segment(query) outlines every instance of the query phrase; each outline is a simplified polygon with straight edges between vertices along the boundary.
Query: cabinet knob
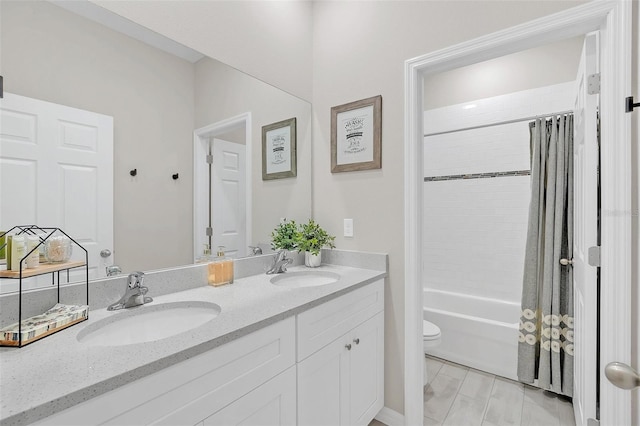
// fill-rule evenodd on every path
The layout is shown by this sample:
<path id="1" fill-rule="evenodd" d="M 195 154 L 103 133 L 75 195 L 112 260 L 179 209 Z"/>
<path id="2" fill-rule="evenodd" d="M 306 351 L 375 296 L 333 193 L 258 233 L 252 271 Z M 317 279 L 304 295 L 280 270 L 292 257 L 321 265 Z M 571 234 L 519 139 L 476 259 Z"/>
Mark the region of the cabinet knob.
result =
<path id="1" fill-rule="evenodd" d="M 346 344 L 345 347 L 347 350 L 351 350 L 352 346 L 351 344 Z"/>
<path id="2" fill-rule="evenodd" d="M 360 339 L 358 338 L 356 338 L 352 341 L 357 345 L 360 343 Z"/>

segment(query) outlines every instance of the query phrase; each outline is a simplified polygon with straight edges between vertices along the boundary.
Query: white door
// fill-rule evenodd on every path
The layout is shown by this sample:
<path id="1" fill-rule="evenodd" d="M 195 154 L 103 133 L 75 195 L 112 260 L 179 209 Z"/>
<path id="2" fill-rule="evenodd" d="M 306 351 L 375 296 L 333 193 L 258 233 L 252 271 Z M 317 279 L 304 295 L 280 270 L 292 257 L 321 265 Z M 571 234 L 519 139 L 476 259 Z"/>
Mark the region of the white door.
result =
<path id="1" fill-rule="evenodd" d="M 0 229 L 7 230 L 13 226 L 34 224 L 43 227 L 59 227 L 88 251 L 90 278 L 105 276 L 105 262 L 113 262 L 100 256 L 100 250 L 113 248 L 113 117 L 12 94 L 6 92 L 0 102 L 0 219 Z M 50 285 L 51 279 L 46 277 L 40 280 L 32 279 L 23 282 L 23 288 L 31 288 L 43 285 Z M 3 280 L 1 292 L 17 290 L 18 284 L 15 280 Z M 84 269 L 71 271 L 70 281 L 84 278 Z M 84 260 L 84 252 L 75 248 L 72 258 Z M 61 276 L 61 282 L 66 281 L 66 276 Z"/>
<path id="2" fill-rule="evenodd" d="M 597 133 L 597 112 L 600 95 L 588 93 L 588 76 L 598 72 L 598 33 L 592 33 L 586 36 L 577 78 L 577 90 L 574 115 L 574 242 L 573 250 L 574 310 L 574 390 L 573 401 L 576 425 L 586 425 L 589 418 L 596 419 L 598 365 L 597 360 L 597 268 L 588 264 L 588 248 L 598 246 L 597 235 L 598 188 L 597 175 L 599 156 Z"/>
<path id="3" fill-rule="evenodd" d="M 216 254 L 218 246 L 224 246 L 225 254 L 230 257 L 245 257 L 247 248 L 246 233 L 246 196 L 245 145 L 234 143 L 214 138 L 212 152 L 213 157 L 211 185 L 212 187 L 211 204 L 213 234 L 211 251 Z"/>

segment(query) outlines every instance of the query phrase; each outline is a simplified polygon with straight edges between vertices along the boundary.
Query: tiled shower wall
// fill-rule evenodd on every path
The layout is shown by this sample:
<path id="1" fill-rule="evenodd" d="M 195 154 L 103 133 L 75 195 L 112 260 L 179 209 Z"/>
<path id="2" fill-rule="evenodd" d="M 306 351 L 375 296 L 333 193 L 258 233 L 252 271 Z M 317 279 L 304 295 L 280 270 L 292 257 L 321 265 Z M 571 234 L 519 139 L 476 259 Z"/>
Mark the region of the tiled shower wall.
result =
<path id="1" fill-rule="evenodd" d="M 424 137 L 424 176 L 423 263 L 424 287 L 520 303 L 530 192 L 530 162 L 528 121 Z M 425 112 L 425 134 L 433 133 L 563 111 L 572 110 L 574 82 L 563 84 L 470 102 Z"/>

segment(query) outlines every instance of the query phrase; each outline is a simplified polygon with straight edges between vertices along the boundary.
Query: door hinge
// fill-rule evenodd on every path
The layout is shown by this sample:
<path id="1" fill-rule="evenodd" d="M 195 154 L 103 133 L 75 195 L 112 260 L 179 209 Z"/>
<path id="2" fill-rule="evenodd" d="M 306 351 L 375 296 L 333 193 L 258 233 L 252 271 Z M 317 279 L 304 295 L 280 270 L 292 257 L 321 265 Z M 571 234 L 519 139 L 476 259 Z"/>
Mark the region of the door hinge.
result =
<path id="1" fill-rule="evenodd" d="M 600 93 L 600 75 L 601 74 L 597 73 L 596 74 L 592 74 L 588 76 L 587 81 L 587 93 L 591 95 Z"/>
<path id="2" fill-rule="evenodd" d="M 594 247 L 589 247 L 588 252 L 588 263 L 590 266 L 599 267 L 601 266 L 601 247 L 599 246 L 592 246 Z"/>
<path id="3" fill-rule="evenodd" d="M 207 236 L 211 236 L 213 235 L 213 231 L 212 227 L 207 227 L 206 230 L 206 234 Z"/>
<path id="4" fill-rule="evenodd" d="M 600 425 L 600 421 L 597 419 L 589 418 L 587 421 L 587 426 L 598 426 Z"/>
<path id="5" fill-rule="evenodd" d="M 206 157 L 206 160 L 207 164 L 212 164 L 213 162 L 213 156 L 212 154 L 208 154 Z"/>

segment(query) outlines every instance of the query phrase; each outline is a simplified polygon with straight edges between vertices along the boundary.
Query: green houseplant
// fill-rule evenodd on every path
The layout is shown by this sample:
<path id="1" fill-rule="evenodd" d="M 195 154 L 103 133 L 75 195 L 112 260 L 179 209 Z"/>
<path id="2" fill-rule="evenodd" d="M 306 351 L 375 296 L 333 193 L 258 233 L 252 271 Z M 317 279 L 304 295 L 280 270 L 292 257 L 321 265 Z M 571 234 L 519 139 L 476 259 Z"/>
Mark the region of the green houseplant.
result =
<path id="1" fill-rule="evenodd" d="M 312 219 L 308 219 L 310 220 L 305 224 L 300 225 L 298 237 L 298 249 L 305 252 L 305 265 L 309 267 L 318 267 L 321 263 L 321 249 L 325 247 L 331 248 L 335 248 L 334 241 L 336 237 L 330 235 Z"/>
<path id="2" fill-rule="evenodd" d="M 285 219 L 271 232 L 271 246 L 273 250 L 298 250 L 299 234 L 298 227 L 295 221 Z"/>

